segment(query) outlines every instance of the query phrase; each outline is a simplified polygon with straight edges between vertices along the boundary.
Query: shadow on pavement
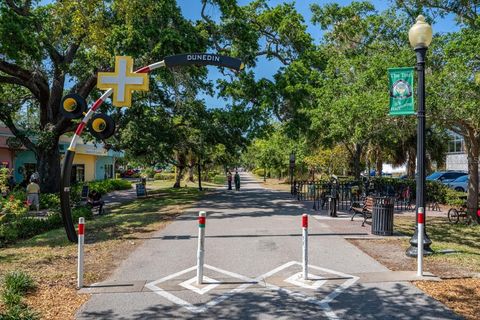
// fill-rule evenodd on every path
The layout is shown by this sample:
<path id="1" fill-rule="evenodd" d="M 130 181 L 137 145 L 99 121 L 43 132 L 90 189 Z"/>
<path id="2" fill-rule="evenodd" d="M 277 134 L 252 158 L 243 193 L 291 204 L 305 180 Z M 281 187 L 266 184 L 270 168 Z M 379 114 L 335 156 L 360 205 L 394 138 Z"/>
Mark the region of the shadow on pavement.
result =
<path id="1" fill-rule="evenodd" d="M 209 308 L 204 313 L 193 313 L 179 306 L 161 306 L 164 300 L 160 298 L 158 304 L 128 315 L 117 314 L 110 310 L 95 312 L 84 312 L 79 314 L 79 319 L 96 319 L 100 320 L 113 319 L 172 319 L 176 318 L 189 319 L 278 319 L 330 319 L 325 314 L 323 309 L 318 303 L 306 302 L 294 297 L 283 291 L 261 290 L 263 291 L 252 291 L 240 292 L 230 297 L 224 302 Z M 386 285 L 382 288 L 374 287 L 358 284 L 343 292 L 341 300 L 334 300 L 330 305 L 339 319 L 462 319 L 458 315 L 447 309 L 433 299 L 425 296 L 421 291 L 415 292 L 406 284 L 398 283 Z M 213 300 L 217 295 L 212 295 Z"/>

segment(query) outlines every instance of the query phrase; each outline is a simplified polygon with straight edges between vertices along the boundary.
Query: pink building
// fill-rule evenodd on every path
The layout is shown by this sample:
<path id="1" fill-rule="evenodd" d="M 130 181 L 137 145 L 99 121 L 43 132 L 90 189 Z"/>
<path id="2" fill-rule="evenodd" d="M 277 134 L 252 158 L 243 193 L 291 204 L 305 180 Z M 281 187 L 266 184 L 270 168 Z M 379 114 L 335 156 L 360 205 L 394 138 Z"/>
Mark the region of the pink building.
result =
<path id="1" fill-rule="evenodd" d="M 9 137 L 13 137 L 13 135 L 10 131 L 10 130 L 4 127 L 0 127 L 0 167 L 6 167 L 10 169 L 14 168 L 13 162 L 14 154 L 9 148 L 7 144 L 7 140 Z"/>

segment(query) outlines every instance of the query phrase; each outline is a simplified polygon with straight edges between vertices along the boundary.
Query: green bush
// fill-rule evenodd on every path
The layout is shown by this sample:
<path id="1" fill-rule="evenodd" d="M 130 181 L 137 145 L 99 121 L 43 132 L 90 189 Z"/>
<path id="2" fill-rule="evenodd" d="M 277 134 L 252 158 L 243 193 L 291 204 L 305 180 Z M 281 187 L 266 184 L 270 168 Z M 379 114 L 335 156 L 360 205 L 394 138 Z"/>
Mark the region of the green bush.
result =
<path id="1" fill-rule="evenodd" d="M 154 179 L 157 180 L 174 180 L 175 178 L 175 174 L 173 173 L 157 173 L 154 175 Z"/>
<path id="2" fill-rule="evenodd" d="M 17 305 L 21 305 L 22 296 L 15 292 L 10 290 L 5 289 L 4 288 L 1 296 L 1 300 L 4 305 L 8 308 L 11 308 Z"/>
<path id="3" fill-rule="evenodd" d="M 43 209 L 59 209 L 60 207 L 60 198 L 58 194 L 40 194 L 39 201 L 40 199 L 40 208 Z"/>
<path id="4" fill-rule="evenodd" d="M 261 168 L 257 168 L 253 170 L 252 173 L 258 176 L 263 177 L 265 174 L 265 169 Z"/>
<path id="5" fill-rule="evenodd" d="M 377 188 L 383 186 L 389 185 L 394 187 L 394 189 L 398 189 L 405 188 L 408 186 L 410 187 L 412 197 L 415 197 L 416 191 L 416 181 L 413 179 L 402 179 L 386 177 L 375 177 L 370 180 Z M 427 202 L 436 202 L 444 204 L 446 201 L 447 192 L 449 189 L 448 187 L 440 182 L 434 181 L 426 181 L 426 194 L 425 194 Z"/>
<path id="6" fill-rule="evenodd" d="M 26 197 L 24 192 L 22 196 L 18 196 L 17 194 L 22 194 L 18 192 L 10 194 L 7 198 L 4 198 L 0 200 L 0 213 L 7 214 L 22 215 L 28 212 L 28 208 L 26 204 Z"/>
<path id="7" fill-rule="evenodd" d="M 226 183 L 226 177 L 223 175 L 217 175 L 215 176 L 214 176 L 212 180 L 214 181 L 212 182 L 216 184 L 220 184 L 222 185 Z"/>
<path id="8" fill-rule="evenodd" d="M 432 202 L 436 202 L 444 204 L 446 201 L 447 193 L 449 189 L 446 185 L 436 181 L 426 181 L 426 200 Z"/>
<path id="9" fill-rule="evenodd" d="M 454 191 L 456 190 L 448 189 L 446 195 L 446 204 L 453 207 L 460 207 L 464 205 L 466 201 L 465 197 L 466 193 L 462 192 Z"/>
<path id="10" fill-rule="evenodd" d="M 20 304 L 7 309 L 6 313 L 2 314 L 0 312 L 0 320 L 36 320 L 40 319 L 40 317 L 37 313 L 33 311 L 27 306 L 23 304 Z"/>
<path id="11" fill-rule="evenodd" d="M 132 188 L 132 186 L 130 182 L 126 180 L 118 179 L 110 179 L 106 180 L 102 180 L 89 182 L 86 184 L 89 186 L 89 190 L 95 190 L 100 193 L 103 194 L 109 193 L 109 192 L 117 190 L 126 190 Z M 79 192 L 81 192 L 81 185 L 78 191 Z"/>
<path id="12" fill-rule="evenodd" d="M 11 292 L 16 294 L 23 295 L 30 291 L 35 289 L 36 285 L 34 281 L 31 276 L 24 272 L 20 271 L 13 271 L 6 274 L 3 280 L 3 289 Z"/>
<path id="13" fill-rule="evenodd" d="M 153 168 L 147 168 L 143 170 L 141 174 L 143 176 L 141 177 L 154 178 L 155 172 Z"/>
<path id="14" fill-rule="evenodd" d="M 0 319 L 2 320 L 6 319 L 17 320 L 34 320 L 39 319 L 39 315 L 31 310 L 27 305 L 23 303 L 22 298 L 25 294 L 35 289 L 36 285 L 31 277 L 27 273 L 20 271 L 14 271 L 6 274 L 2 282 L 1 299 L 6 309 L 4 313 L 0 313 Z"/>
<path id="15" fill-rule="evenodd" d="M 0 247 L 3 247 L 9 244 L 11 244 L 21 239 L 26 239 L 34 236 L 62 226 L 62 220 L 59 213 L 53 213 L 45 219 L 40 219 L 23 215 L 21 216 L 10 214 L 3 216 L 0 222 Z M 79 217 L 83 217 L 88 220 L 93 218 L 93 214 L 90 208 L 86 206 L 72 208 L 72 218 L 75 223 Z"/>
<path id="16" fill-rule="evenodd" d="M 81 217 L 83 217 L 87 220 L 89 220 L 93 218 L 93 213 L 90 207 L 86 206 L 80 206 L 82 207 L 77 207 L 72 210 L 72 218 L 74 222 L 79 221 L 77 220 Z"/>

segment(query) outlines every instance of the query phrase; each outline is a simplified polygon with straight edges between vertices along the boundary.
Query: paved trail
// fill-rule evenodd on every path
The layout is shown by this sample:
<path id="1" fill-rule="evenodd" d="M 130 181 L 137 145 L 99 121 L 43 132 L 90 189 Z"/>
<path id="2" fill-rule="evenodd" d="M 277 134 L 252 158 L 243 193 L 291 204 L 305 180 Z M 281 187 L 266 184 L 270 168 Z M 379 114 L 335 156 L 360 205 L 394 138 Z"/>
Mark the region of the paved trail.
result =
<path id="1" fill-rule="evenodd" d="M 163 230 L 155 234 L 125 260 L 102 288 L 96 288 L 92 297 L 77 314 L 77 319 L 170 319 L 174 318 L 197 319 L 215 318 L 220 319 L 458 319 L 455 314 L 439 302 L 427 296 L 408 282 L 382 282 L 388 272 L 386 268 L 333 232 L 320 220 L 310 218 L 309 259 L 312 281 L 302 282 L 297 278 L 301 268 L 301 216 L 303 212 L 312 213 L 285 193 L 265 190 L 246 174 L 242 174 L 242 192 L 220 191 L 205 198 L 195 209 L 180 217 Z M 196 219 L 199 210 L 207 210 L 205 268 L 206 284 L 199 287 L 194 283 L 195 273 L 198 225 Z"/>

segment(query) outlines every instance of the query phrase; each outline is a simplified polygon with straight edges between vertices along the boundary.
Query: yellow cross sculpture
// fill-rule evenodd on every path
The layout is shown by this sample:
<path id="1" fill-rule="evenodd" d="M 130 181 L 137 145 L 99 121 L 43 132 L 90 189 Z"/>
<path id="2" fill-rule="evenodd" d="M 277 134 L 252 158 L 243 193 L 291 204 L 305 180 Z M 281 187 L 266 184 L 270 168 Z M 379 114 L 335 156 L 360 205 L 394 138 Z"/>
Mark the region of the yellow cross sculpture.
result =
<path id="1" fill-rule="evenodd" d="M 97 88 L 104 90 L 113 89 L 113 96 L 112 100 L 114 106 L 120 107 L 124 106 L 131 107 L 132 91 L 136 90 L 147 91 L 149 90 L 149 79 L 147 73 L 133 73 L 133 59 L 128 56 L 115 56 L 115 72 L 99 72 L 98 75 Z"/>

